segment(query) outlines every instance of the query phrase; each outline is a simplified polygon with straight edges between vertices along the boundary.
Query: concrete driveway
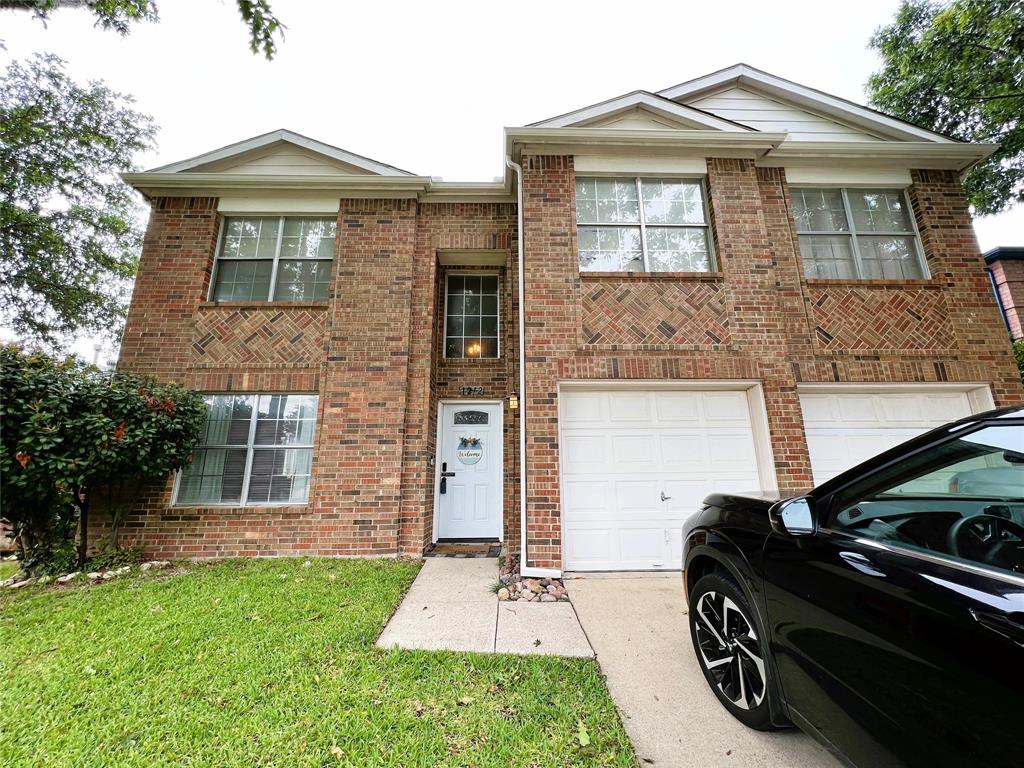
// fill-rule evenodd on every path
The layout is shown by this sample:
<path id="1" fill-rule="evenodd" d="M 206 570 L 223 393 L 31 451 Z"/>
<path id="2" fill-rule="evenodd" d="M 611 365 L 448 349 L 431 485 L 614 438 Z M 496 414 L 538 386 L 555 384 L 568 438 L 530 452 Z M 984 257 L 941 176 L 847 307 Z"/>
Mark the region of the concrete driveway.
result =
<path id="1" fill-rule="evenodd" d="M 836 768 L 838 761 L 810 738 L 796 730 L 766 733 L 751 730 L 732 718 L 714 696 L 703 677 L 692 650 L 680 575 L 674 574 L 596 575 L 567 582 L 573 605 L 596 655 L 642 765 L 658 768 L 700 766 L 815 768 Z"/>

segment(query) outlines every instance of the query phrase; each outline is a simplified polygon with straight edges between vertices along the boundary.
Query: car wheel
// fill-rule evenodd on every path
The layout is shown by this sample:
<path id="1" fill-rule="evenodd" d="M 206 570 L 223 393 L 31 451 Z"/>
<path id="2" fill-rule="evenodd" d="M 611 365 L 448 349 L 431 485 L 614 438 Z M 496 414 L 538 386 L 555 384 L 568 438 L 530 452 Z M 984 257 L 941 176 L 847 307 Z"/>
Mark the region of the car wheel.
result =
<path id="1" fill-rule="evenodd" d="M 717 574 L 710 574 L 698 579 L 689 597 L 689 618 L 692 642 L 703 674 L 717 697 L 731 714 L 746 725 L 757 730 L 772 730 L 769 707 L 769 693 L 772 684 L 765 661 L 764 644 L 746 596 L 732 580 Z"/>

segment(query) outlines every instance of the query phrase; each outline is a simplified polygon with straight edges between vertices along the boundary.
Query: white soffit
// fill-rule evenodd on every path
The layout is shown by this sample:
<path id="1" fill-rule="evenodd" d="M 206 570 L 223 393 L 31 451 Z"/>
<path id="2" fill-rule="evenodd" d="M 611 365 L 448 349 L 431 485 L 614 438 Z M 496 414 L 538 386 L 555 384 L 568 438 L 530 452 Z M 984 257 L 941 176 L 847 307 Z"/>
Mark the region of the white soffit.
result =
<path id="1" fill-rule="evenodd" d="M 673 128 L 684 130 L 716 130 L 738 132 L 750 131 L 750 128 L 701 110 L 643 91 L 636 91 L 631 93 L 546 120 L 531 124 L 535 128 L 584 128 L 588 127 L 599 128 L 621 127 L 628 130 L 640 128 L 658 129 Z"/>
<path id="2" fill-rule="evenodd" d="M 758 94 L 804 109 L 881 138 L 896 141 L 926 141 L 938 143 L 959 143 L 954 140 L 841 98 L 778 77 L 744 64 L 739 64 L 660 91 L 656 95 L 681 103 L 697 107 L 707 97 L 732 89 Z"/>
<path id="3" fill-rule="evenodd" d="M 875 185 L 885 187 L 908 187 L 912 184 L 909 170 L 904 168 L 871 168 L 847 166 L 848 167 L 785 167 L 786 182 L 791 186 L 799 185 L 814 186 L 858 186 Z"/>

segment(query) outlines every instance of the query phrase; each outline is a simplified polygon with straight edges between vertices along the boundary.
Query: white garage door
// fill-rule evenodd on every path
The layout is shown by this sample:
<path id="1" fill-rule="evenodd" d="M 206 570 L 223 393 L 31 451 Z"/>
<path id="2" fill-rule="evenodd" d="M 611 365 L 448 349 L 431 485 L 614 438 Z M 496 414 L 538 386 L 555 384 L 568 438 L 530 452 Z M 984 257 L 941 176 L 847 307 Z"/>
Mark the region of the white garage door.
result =
<path id="1" fill-rule="evenodd" d="M 749 491 L 761 487 L 747 397 L 743 391 L 578 391 L 562 393 L 560 401 L 563 545 L 565 570 L 636 570 L 681 568 L 681 529 L 684 519 L 699 508 L 704 497 L 712 491 Z"/>
<path id="2" fill-rule="evenodd" d="M 871 393 L 833 393 L 803 392 L 800 397 L 814 481 L 816 485 L 869 458 L 928 430 L 972 413 L 968 394 L 964 392 L 915 391 L 909 387 L 906 391 Z"/>

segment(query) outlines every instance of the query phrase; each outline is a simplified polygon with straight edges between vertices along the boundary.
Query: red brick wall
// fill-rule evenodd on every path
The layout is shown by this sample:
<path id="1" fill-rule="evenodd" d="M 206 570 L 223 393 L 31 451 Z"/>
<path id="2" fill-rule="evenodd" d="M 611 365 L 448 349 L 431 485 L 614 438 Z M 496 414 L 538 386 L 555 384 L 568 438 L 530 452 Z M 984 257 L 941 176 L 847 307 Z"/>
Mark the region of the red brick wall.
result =
<path id="1" fill-rule="evenodd" d="M 932 277 L 921 281 L 809 281 L 805 279 L 783 169 L 756 169 L 750 160 L 710 159 L 708 165 L 709 198 L 720 272 L 718 276 L 578 274 L 575 238 L 573 161 L 571 157 L 524 157 L 524 238 L 526 254 L 529 565 L 540 567 L 561 567 L 557 402 L 557 381 L 579 379 L 745 379 L 762 381 L 777 478 L 782 492 L 796 493 L 813 484 L 796 385 L 806 382 L 991 382 L 997 404 L 1020 402 L 1022 393 L 974 238 L 964 197 L 952 173 L 914 171 L 911 195 Z"/>

